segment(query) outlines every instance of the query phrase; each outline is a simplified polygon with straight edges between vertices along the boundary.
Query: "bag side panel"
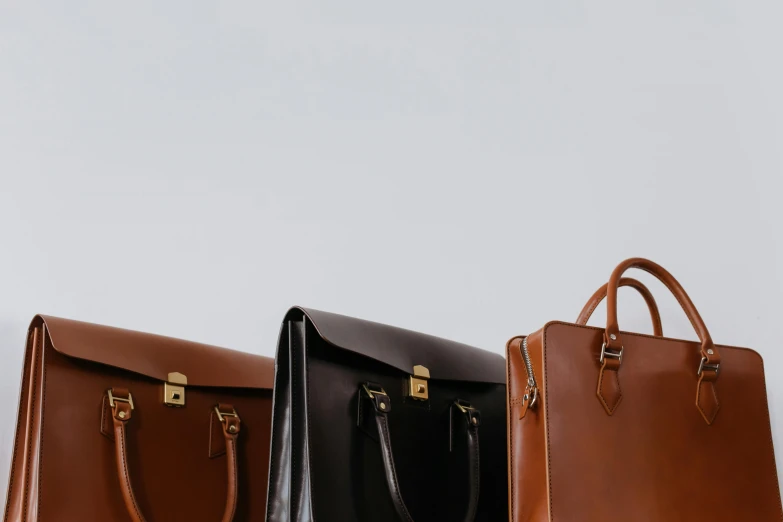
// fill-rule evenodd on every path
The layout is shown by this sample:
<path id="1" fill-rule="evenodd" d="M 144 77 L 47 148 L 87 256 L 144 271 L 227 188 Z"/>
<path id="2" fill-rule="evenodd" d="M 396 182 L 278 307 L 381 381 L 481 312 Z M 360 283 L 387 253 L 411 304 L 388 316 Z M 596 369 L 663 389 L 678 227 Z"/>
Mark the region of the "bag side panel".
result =
<path id="1" fill-rule="evenodd" d="M 290 322 L 286 321 L 283 325 L 277 352 L 273 407 L 272 438 L 270 458 L 270 473 L 267 504 L 267 522 L 289 522 L 291 515 L 291 490 L 292 486 L 291 465 L 291 392 L 290 358 L 291 347 Z"/>
<path id="2" fill-rule="evenodd" d="M 42 362 L 41 358 L 44 330 L 42 324 L 30 329 L 26 343 L 25 358 L 23 369 L 17 422 L 4 518 L 4 522 L 21 522 L 25 520 L 24 514 L 27 507 L 28 485 L 32 455 L 33 436 L 36 435 L 34 427 L 37 421 L 33 416 L 37 410 L 36 403 L 42 372 Z"/>
<path id="3" fill-rule="evenodd" d="M 512 340 L 507 347 L 508 390 L 507 397 L 509 456 L 508 462 L 509 476 L 509 509 L 511 522 L 545 522 L 549 521 L 548 502 L 547 455 L 545 427 L 545 418 L 546 384 L 543 380 L 542 334 L 538 331 L 527 338 L 527 348 L 536 377 L 539 390 L 536 404 L 527 410 L 522 419 L 523 399 L 528 379 L 527 371 L 521 349 L 521 339 Z"/>
<path id="4" fill-rule="evenodd" d="M 291 351 L 290 368 L 292 426 L 291 433 L 291 475 L 292 479 L 291 494 L 291 522 L 311 522 L 313 518 L 311 504 L 310 464 L 309 439 L 309 421 L 307 396 L 309 392 L 307 359 L 306 354 L 305 320 L 289 320 L 290 330 Z"/>

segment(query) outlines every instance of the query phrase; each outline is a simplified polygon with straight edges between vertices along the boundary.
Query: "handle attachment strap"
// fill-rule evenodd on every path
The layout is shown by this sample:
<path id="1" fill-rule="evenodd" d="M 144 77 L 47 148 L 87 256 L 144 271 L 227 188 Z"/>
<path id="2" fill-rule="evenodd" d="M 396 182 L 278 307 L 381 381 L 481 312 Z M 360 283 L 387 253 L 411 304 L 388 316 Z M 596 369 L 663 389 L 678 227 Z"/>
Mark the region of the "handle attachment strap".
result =
<path id="1" fill-rule="evenodd" d="M 623 275 L 630 268 L 641 269 L 651 274 L 661 281 L 673 294 L 685 312 L 701 342 L 700 351 L 701 360 L 696 373 L 698 377 L 696 403 L 697 408 L 707 424 L 713 424 L 720 406 L 715 385 L 719 375 L 721 360 L 719 352 L 712 339 L 704 322 L 692 301 L 678 281 L 665 269 L 652 261 L 642 258 L 631 258 L 623 262 L 615 268 L 607 285 L 607 325 L 604 335 L 604 346 L 602 353 L 607 351 L 614 354 L 624 352 L 617 317 L 617 302 L 618 288 Z M 608 359 L 604 357 L 599 375 L 599 380 L 597 394 L 609 415 L 613 414 L 622 397 L 620 389 L 618 373 L 622 361 L 618 357 L 615 362 L 607 364 Z M 607 371 L 612 373 L 606 376 Z"/>
<path id="2" fill-rule="evenodd" d="M 119 480 L 123 497 L 129 514 L 133 522 L 146 522 L 135 496 L 130 477 L 128 463 L 126 425 L 132 418 L 135 407 L 132 396 L 129 390 L 121 388 L 112 388 L 107 391 L 114 429 L 115 451 Z M 241 428 L 241 420 L 231 405 L 219 404 L 214 408 L 222 425 L 226 444 L 228 479 L 228 486 L 226 506 L 221 522 L 232 522 L 236 511 L 238 492 L 237 452 L 236 448 L 237 438 Z"/>
<path id="3" fill-rule="evenodd" d="M 391 411 L 391 401 L 384 389 L 378 384 L 367 382 L 362 384 L 359 393 L 359 402 L 360 422 L 361 424 L 362 401 L 369 401 L 372 406 L 369 410 L 373 412 L 388 487 L 398 518 L 402 522 L 414 522 L 412 517 L 403 499 L 395 466 L 389 427 L 388 415 Z M 457 400 L 451 405 L 452 413 L 456 411 L 460 413 L 466 424 L 469 467 L 470 492 L 464 522 L 473 522 L 477 511 L 480 487 L 479 476 L 480 465 L 479 456 L 479 444 L 478 429 L 481 423 L 480 411 L 472 407 L 466 401 Z"/>

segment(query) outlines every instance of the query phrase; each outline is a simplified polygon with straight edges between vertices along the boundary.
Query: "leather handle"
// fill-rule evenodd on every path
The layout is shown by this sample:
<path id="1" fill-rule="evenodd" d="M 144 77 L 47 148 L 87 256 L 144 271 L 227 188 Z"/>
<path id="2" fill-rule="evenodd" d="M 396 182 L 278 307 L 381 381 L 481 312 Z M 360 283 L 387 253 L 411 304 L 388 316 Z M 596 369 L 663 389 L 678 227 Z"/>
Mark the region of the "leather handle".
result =
<path id="1" fill-rule="evenodd" d="M 620 287 L 626 286 L 634 289 L 638 291 L 644 299 L 649 309 L 653 324 L 654 336 L 663 336 L 663 331 L 661 317 L 657 303 L 649 289 L 641 282 L 635 279 L 625 277 L 620 279 L 619 284 Z M 585 325 L 588 321 L 594 311 L 607 295 L 608 289 L 608 282 L 598 289 L 587 302 L 576 320 L 576 324 Z"/>
<path id="2" fill-rule="evenodd" d="M 378 435 L 387 484 L 398 517 L 401 522 L 414 522 L 412 517 L 403 499 L 396 471 L 389 428 L 388 415 L 391 410 L 391 402 L 387 394 L 378 385 L 371 383 L 365 383 L 360 391 L 360 401 L 370 401 Z M 470 490 L 464 522 L 474 522 L 477 512 L 480 488 L 479 435 L 478 431 L 481 421 L 480 412 L 461 401 L 455 401 L 450 412 L 453 416 L 456 407 L 465 421 L 468 453 Z"/>
<path id="3" fill-rule="evenodd" d="M 126 426 L 133 416 L 134 405 L 131 394 L 127 389 L 114 388 L 108 391 L 114 429 L 115 447 L 115 452 L 121 491 L 129 514 L 133 522 L 146 522 L 135 496 L 129 472 L 127 452 L 127 445 Z M 221 522 L 232 522 L 235 516 L 238 495 L 237 438 L 240 431 L 241 422 L 232 405 L 219 404 L 215 410 L 222 424 L 225 437 L 228 475 L 228 486 L 226 506 Z"/>
<path id="4" fill-rule="evenodd" d="M 704 322 L 692 301 L 678 281 L 665 269 L 652 261 L 642 258 L 632 258 L 624 261 L 616 267 L 610 278 L 607 288 L 607 325 L 604 335 L 604 344 L 601 350 L 601 366 L 598 383 L 597 395 L 609 415 L 613 414 L 622 399 L 622 392 L 618 375 L 623 356 L 623 343 L 620 336 L 617 314 L 617 300 L 618 288 L 623 275 L 630 268 L 641 269 L 651 274 L 661 281 L 674 295 L 689 319 L 701 342 L 700 350 L 701 360 L 696 374 L 698 378 L 696 393 L 696 406 L 706 423 L 710 425 L 714 422 L 720 407 L 716 386 L 720 368 L 721 359 Z"/>
<path id="5" fill-rule="evenodd" d="M 614 350 L 622 350 L 622 344 L 619 333 L 619 327 L 617 317 L 617 299 L 619 283 L 624 273 L 631 268 L 641 269 L 651 274 L 661 281 L 672 293 L 678 301 L 692 324 L 701 342 L 701 355 L 705 358 L 708 365 L 719 365 L 720 357 L 704 322 L 691 300 L 681 285 L 669 272 L 659 265 L 649 260 L 642 258 L 631 258 L 618 265 L 612 274 L 608 283 L 607 292 L 607 325 L 604 339 L 607 347 Z"/>

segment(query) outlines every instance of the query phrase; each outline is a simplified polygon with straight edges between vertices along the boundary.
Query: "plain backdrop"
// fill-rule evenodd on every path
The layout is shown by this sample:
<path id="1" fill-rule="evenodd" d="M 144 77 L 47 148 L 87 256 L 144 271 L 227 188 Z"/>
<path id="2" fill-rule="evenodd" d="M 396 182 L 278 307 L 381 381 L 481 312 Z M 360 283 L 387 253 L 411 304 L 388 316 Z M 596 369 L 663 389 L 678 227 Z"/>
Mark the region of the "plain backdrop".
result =
<path id="1" fill-rule="evenodd" d="M 752 347 L 764 355 L 779 468 L 783 461 L 783 333 L 783 251 L 781 202 L 783 155 L 783 73 L 781 66 L 783 4 L 776 0 L 546 1 L 311 2 L 97 1 L 40 3 L 0 0 L 0 492 L 9 467 L 26 328 L 33 315 L 40 312 L 200 341 L 272 356 L 282 315 L 290 305 L 301 304 L 414 329 L 502 352 L 507 338 L 535 330 L 551 319 L 573 320 L 588 297 L 626 256 L 646 256 L 668 267 L 688 290 L 718 343 Z M 675 300 L 645 274 L 662 307 L 665 332 L 673 337 L 696 338 Z M 644 301 L 623 289 L 620 299 L 622 329 L 651 332 Z M 603 307 L 591 324 L 603 323 Z"/>

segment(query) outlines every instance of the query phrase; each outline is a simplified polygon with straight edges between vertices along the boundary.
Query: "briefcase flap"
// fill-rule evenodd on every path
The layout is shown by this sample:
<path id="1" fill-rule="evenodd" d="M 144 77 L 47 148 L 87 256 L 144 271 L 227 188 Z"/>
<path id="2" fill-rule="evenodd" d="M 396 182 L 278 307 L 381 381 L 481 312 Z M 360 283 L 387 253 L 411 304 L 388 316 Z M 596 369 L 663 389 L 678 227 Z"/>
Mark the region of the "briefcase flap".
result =
<path id="1" fill-rule="evenodd" d="M 169 380 L 169 374 L 176 372 L 186 376 L 188 386 L 271 389 L 273 385 L 274 361 L 270 358 L 193 342 L 151 334 L 43 315 L 38 315 L 33 319 L 30 329 L 44 324 L 54 350 L 63 355 L 115 367 L 149 377 L 163 382 Z"/>
<path id="2" fill-rule="evenodd" d="M 378 323 L 308 308 L 294 307 L 288 312 L 287 319 L 300 319 L 304 314 L 322 338 L 331 345 L 377 360 L 409 374 L 413 372 L 414 366 L 423 366 L 428 369 L 433 380 L 447 380 L 501 384 L 506 382 L 504 358 L 498 354 L 456 342 L 417 332 Z"/>

